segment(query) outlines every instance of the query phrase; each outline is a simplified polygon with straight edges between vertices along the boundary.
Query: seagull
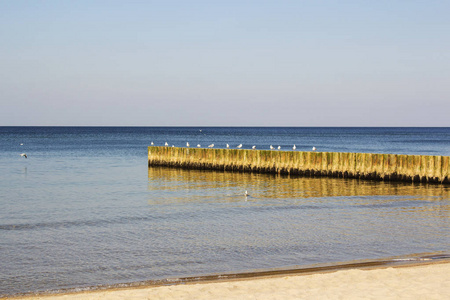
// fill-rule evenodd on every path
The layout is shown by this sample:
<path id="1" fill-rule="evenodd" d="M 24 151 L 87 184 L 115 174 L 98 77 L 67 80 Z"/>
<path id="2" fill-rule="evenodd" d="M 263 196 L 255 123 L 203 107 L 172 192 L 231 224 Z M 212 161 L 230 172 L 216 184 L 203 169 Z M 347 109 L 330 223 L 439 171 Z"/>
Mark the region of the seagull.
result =
<path id="1" fill-rule="evenodd" d="M 229 148 L 230 147 L 229 144 L 226 144 L 226 148 Z"/>
<path id="2" fill-rule="evenodd" d="M 256 147 L 255 145 L 253 146 L 252 147 L 253 150 L 257 148 Z"/>
<path id="3" fill-rule="evenodd" d="M 214 147 L 214 144 L 212 144 L 207 147 L 212 148 Z"/>
<path id="4" fill-rule="evenodd" d="M 172 147 L 175 147 L 173 144 Z"/>
<path id="5" fill-rule="evenodd" d="M 169 146 L 167 142 L 165 142 L 165 146 Z"/>
<path id="6" fill-rule="evenodd" d="M 282 149 L 281 148 L 281 146 L 278 146 L 278 150 Z"/>
<path id="7" fill-rule="evenodd" d="M 240 144 L 236 147 L 238 148 L 242 148 L 242 146 L 244 145 Z"/>
<path id="8" fill-rule="evenodd" d="M 273 150 L 275 148 L 271 145 L 270 144 L 270 149 Z"/>
<path id="9" fill-rule="evenodd" d="M 315 151 L 316 149 L 316 147 L 312 147 L 312 151 Z"/>
<path id="10" fill-rule="evenodd" d="M 197 147 L 200 148 L 202 146 L 199 144 L 197 144 Z"/>
<path id="11" fill-rule="evenodd" d="M 189 147 L 190 147 L 189 143 L 187 141 L 186 146 Z"/>
<path id="12" fill-rule="evenodd" d="M 21 143 L 20 146 L 23 146 L 23 143 Z"/>
<path id="13" fill-rule="evenodd" d="M 20 154 L 21 157 L 27 158 L 27 154 L 25 153 Z"/>
<path id="14" fill-rule="evenodd" d="M 154 144 L 153 140 L 151 143 L 152 147 Z"/>
<path id="15" fill-rule="evenodd" d="M 294 143 L 293 150 L 296 150 L 296 145 Z"/>
<path id="16" fill-rule="evenodd" d="M 246 198 L 247 197 L 250 196 L 248 193 L 247 189 L 244 194 Z"/>

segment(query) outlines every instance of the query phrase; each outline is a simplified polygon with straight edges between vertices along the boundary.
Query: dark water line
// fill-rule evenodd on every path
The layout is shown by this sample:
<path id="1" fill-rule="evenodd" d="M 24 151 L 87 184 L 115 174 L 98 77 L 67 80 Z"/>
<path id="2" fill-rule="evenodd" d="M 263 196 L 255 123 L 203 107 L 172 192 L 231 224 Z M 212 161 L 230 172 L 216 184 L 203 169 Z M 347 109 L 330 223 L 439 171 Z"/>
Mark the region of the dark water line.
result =
<path id="1" fill-rule="evenodd" d="M 14 230 L 36 230 L 48 228 L 53 229 L 63 228 L 78 227 L 88 226 L 89 227 L 96 227 L 104 225 L 113 224 L 127 224 L 134 221 L 145 221 L 165 218 L 161 216 L 160 217 L 148 216 L 141 216 L 133 217 L 127 216 L 129 217 L 121 217 L 110 219 L 87 220 L 71 221 L 49 222 L 32 223 L 6 224 L 0 224 L 0 231 L 3 230 L 9 231 Z"/>
<path id="2" fill-rule="evenodd" d="M 85 287 L 62 289 L 40 292 L 21 293 L 8 295 L 0 295 L 1 299 L 4 297 L 39 296 L 76 293 L 81 292 L 98 291 L 118 289 L 127 289 L 141 287 L 153 287 L 186 284 L 217 282 L 235 280 L 248 280 L 268 277 L 283 276 L 304 275 L 354 269 L 366 269 L 386 267 L 403 267 L 432 264 L 433 263 L 450 263 L 450 253 L 443 253 L 439 252 L 430 254 L 415 254 L 378 259 L 370 260 L 360 260 L 337 263 L 324 263 L 305 266 L 298 266 L 291 268 L 279 268 L 259 270 L 236 273 L 212 274 L 205 275 L 174 278 L 169 278 L 126 283 L 122 283 L 110 285 L 102 285 Z"/>

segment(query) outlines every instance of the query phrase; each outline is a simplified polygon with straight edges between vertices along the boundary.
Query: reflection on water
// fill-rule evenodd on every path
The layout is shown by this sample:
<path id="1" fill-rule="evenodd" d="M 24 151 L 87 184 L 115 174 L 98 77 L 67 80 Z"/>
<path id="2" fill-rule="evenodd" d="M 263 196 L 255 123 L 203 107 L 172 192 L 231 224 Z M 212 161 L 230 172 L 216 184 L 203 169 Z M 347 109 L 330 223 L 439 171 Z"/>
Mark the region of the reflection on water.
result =
<path id="1" fill-rule="evenodd" d="M 355 206 L 360 205 L 375 207 L 388 207 L 393 203 L 402 206 L 407 210 L 415 209 L 425 211 L 437 211 L 444 217 L 448 217 L 449 209 L 448 203 L 441 200 L 449 200 L 450 190 L 449 186 L 393 182 L 367 181 L 352 179 L 317 177 L 301 177 L 266 174 L 240 173 L 177 169 L 175 168 L 152 167 L 148 168 L 149 188 L 153 193 L 158 193 L 158 197 L 151 197 L 148 204 L 165 203 L 206 202 L 210 201 L 217 202 L 240 202 L 244 200 L 256 202 L 260 204 L 276 205 L 277 201 L 283 204 L 288 201 L 292 204 L 301 204 L 321 202 L 325 204 L 330 198 L 337 199 L 341 197 L 351 200 Z M 426 206 L 422 205 L 432 200 L 440 205 Z M 244 194 L 247 189 L 251 197 L 246 198 Z"/>
<path id="2" fill-rule="evenodd" d="M 427 252 L 450 251 L 449 220 L 450 204 L 448 187 L 433 185 L 376 182 L 347 179 L 290 177 L 273 175 L 173 169 L 174 168 L 148 168 L 149 205 L 152 210 L 159 209 L 161 213 L 172 215 L 178 212 L 172 225 L 178 234 L 189 227 L 189 241 L 200 247 L 204 259 L 215 261 L 218 257 L 224 263 L 211 269 L 218 271 L 235 271 L 258 268 L 300 265 L 311 263 L 345 261 L 357 259 L 365 259 Z M 246 189 L 251 197 L 243 196 Z"/>

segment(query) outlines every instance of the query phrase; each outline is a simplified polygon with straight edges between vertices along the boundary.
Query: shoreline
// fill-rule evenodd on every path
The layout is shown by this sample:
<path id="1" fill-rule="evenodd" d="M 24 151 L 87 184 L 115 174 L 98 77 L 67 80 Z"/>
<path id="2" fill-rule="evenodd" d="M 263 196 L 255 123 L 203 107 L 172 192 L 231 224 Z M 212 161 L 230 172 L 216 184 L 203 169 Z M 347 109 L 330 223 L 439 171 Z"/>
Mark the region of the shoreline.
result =
<path id="1" fill-rule="evenodd" d="M 34 299 L 51 300 L 68 299 L 72 300 L 93 299 L 124 299 L 128 298 L 139 299 L 147 299 L 151 293 L 152 299 L 180 298 L 179 293 L 190 293 L 194 290 L 200 289 L 208 294 L 214 293 L 218 287 L 230 285 L 234 286 L 239 285 L 243 290 L 250 288 L 248 293 L 253 293 L 251 287 L 262 283 L 261 289 L 268 285 L 280 284 L 279 280 L 284 280 L 296 282 L 293 286 L 285 287 L 295 291 L 298 282 L 308 281 L 312 278 L 323 276 L 326 284 L 326 277 L 341 277 L 342 284 L 346 285 L 350 273 L 368 271 L 373 280 L 364 284 L 376 284 L 389 278 L 389 273 L 397 273 L 393 279 L 401 281 L 401 273 L 420 273 L 418 277 L 430 285 L 436 285 L 442 280 L 442 288 L 446 286 L 445 293 L 450 293 L 450 279 L 440 278 L 431 278 L 417 269 L 432 269 L 429 274 L 439 274 L 439 272 L 450 273 L 450 255 L 441 253 L 430 255 L 410 255 L 388 259 L 362 260 L 330 264 L 317 264 L 295 268 L 262 270 L 250 272 L 205 275 L 180 278 L 168 278 L 160 280 L 152 280 L 121 284 L 67 289 L 53 291 L 0 296 L 0 299 Z M 223 296 L 218 294 L 206 298 L 202 293 L 187 297 L 181 297 L 185 299 L 211 299 Z M 275 292 L 269 299 L 278 299 Z M 432 290 L 439 293 L 435 286 Z M 416 288 L 415 284 L 409 288 Z M 227 298 L 226 292 L 223 297 Z M 258 288 L 253 292 L 258 292 Z"/>

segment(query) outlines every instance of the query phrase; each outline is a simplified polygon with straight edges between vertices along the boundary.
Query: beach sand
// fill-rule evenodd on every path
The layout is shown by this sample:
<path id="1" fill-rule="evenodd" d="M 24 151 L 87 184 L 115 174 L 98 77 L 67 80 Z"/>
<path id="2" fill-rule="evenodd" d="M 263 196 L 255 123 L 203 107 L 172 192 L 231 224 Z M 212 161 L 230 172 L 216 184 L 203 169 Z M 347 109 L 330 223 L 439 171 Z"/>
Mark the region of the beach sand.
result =
<path id="1" fill-rule="evenodd" d="M 447 261 L 424 264 L 406 265 L 365 269 L 351 269 L 300 275 L 283 275 L 261 278 L 208 282 L 152 287 L 146 287 L 93 291 L 77 293 L 27 297 L 13 299 L 72 300 L 103 299 L 239 299 L 428 299 L 450 299 L 450 263 Z"/>

